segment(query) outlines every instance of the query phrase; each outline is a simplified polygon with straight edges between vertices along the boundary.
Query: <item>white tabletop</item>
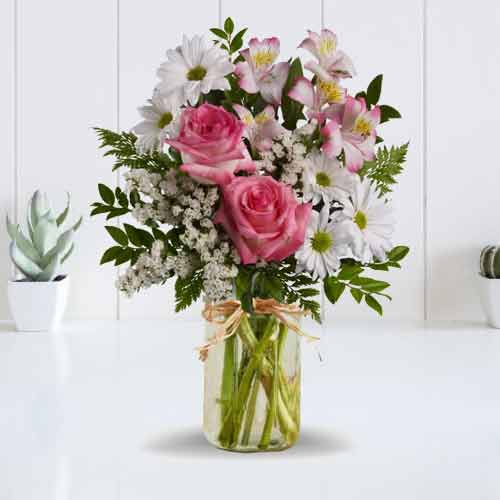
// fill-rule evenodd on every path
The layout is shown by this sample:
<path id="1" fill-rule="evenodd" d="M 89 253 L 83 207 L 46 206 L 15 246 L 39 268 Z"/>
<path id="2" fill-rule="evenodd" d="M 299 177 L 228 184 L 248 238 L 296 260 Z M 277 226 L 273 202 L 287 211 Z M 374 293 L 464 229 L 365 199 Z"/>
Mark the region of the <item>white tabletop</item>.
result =
<path id="1" fill-rule="evenodd" d="M 69 322 L 57 335 L 13 333 L 10 323 L 0 323 L 0 500 L 99 500 L 234 499 L 439 500 L 498 500 L 500 496 L 500 332 L 472 323 L 419 323 L 375 321 L 368 323 L 341 323 L 327 329 L 327 360 L 320 366 L 313 349 L 304 344 L 302 435 L 298 444 L 286 452 L 244 455 L 217 450 L 206 443 L 201 432 L 202 367 L 191 349 L 202 339 L 202 322 Z"/>

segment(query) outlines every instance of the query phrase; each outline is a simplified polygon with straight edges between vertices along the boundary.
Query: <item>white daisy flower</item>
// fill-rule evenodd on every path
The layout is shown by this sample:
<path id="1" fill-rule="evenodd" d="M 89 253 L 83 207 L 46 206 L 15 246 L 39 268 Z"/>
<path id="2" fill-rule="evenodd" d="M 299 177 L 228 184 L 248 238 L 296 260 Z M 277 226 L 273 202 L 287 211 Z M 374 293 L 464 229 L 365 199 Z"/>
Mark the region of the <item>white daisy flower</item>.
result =
<path id="1" fill-rule="evenodd" d="M 297 270 L 299 272 L 306 270 L 312 274 L 313 278 L 318 278 L 322 279 L 338 270 L 341 264 L 340 259 L 349 255 L 349 247 L 356 236 L 356 229 L 352 221 L 344 218 L 340 212 L 334 212 L 330 217 L 328 204 L 319 213 L 313 209 L 306 233 L 305 239 L 302 246 L 295 254 L 298 263 Z"/>
<path id="2" fill-rule="evenodd" d="M 355 223 L 357 233 L 362 244 L 353 246 L 353 250 L 357 257 L 365 262 L 372 261 L 374 258 L 380 261 L 386 260 L 386 253 L 391 250 L 393 246 L 390 238 L 394 229 L 395 220 L 392 215 L 392 210 L 383 198 L 379 198 L 375 185 L 366 177 L 363 181 L 356 182 L 350 199 L 344 203 L 343 214 Z"/>
<path id="3" fill-rule="evenodd" d="M 141 153 L 151 152 L 155 150 L 161 150 L 166 137 L 175 135 L 177 122 L 176 120 L 179 108 L 178 101 L 174 98 L 168 98 L 161 96 L 156 90 L 151 100 L 148 100 L 149 104 L 138 109 L 140 115 L 145 119 L 137 124 L 132 130 L 138 137 L 136 144 L 137 150 Z"/>
<path id="4" fill-rule="evenodd" d="M 304 200 L 312 201 L 315 206 L 322 200 L 327 204 L 332 201 L 341 201 L 350 195 L 353 188 L 355 175 L 340 166 L 340 162 L 335 158 L 329 159 L 323 153 L 315 151 L 307 157 L 308 163 L 303 176 L 303 185 Z"/>
<path id="5" fill-rule="evenodd" d="M 167 51 L 167 60 L 160 67 L 157 73 L 161 81 L 159 87 L 161 94 L 166 96 L 174 95 L 183 103 L 188 102 L 195 106 L 201 94 L 208 94 L 212 89 L 229 90 L 230 86 L 225 76 L 233 71 L 234 66 L 230 61 L 227 53 L 218 47 L 206 41 L 204 37 L 195 36 L 190 40 L 184 35 L 182 46 Z"/>

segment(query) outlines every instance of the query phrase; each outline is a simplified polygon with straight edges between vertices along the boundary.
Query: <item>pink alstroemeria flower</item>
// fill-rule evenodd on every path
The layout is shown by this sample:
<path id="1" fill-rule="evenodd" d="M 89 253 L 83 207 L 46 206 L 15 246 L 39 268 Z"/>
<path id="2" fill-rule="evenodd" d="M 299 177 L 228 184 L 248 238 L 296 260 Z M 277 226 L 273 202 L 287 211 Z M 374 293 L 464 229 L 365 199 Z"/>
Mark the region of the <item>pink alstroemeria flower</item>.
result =
<path id="1" fill-rule="evenodd" d="M 272 146 L 272 142 L 274 138 L 280 136 L 284 131 L 284 129 L 275 118 L 275 111 L 272 105 L 267 106 L 259 113 L 254 117 L 250 111 L 246 107 L 234 103 L 233 107 L 240 119 L 245 125 L 245 135 L 248 139 L 252 147 L 260 151 L 268 151 Z"/>
<path id="2" fill-rule="evenodd" d="M 362 166 L 365 160 L 372 160 L 374 156 L 374 148 L 376 140 L 376 128 L 380 122 L 380 109 L 377 105 L 368 111 L 363 98 L 356 99 L 348 96 L 343 108 L 321 131 L 325 140 L 322 149 L 329 158 L 337 157 L 343 150 L 345 157 L 345 167 L 352 172 L 357 172 Z"/>
<path id="3" fill-rule="evenodd" d="M 322 80 L 327 81 L 332 78 L 349 78 L 356 74 L 352 61 L 343 51 L 337 50 L 337 35 L 328 29 L 323 29 L 319 35 L 312 31 L 308 31 L 308 37 L 302 41 L 299 47 L 309 51 L 314 56 L 317 58 L 318 62 L 310 61 L 304 66 L 317 75 Z"/>
<path id="4" fill-rule="evenodd" d="M 239 84 L 242 89 L 249 93 L 255 93 L 260 92 L 264 100 L 276 106 L 281 103 L 282 91 L 287 79 L 290 65 L 286 62 L 275 64 L 274 63 L 280 52 L 280 43 L 278 38 L 272 37 L 260 41 L 256 38 L 252 38 L 249 42 L 249 48 L 240 52 L 246 61 L 237 64 L 234 72 L 239 79 Z"/>
<path id="5" fill-rule="evenodd" d="M 334 118 L 339 112 L 346 100 L 347 90 L 339 86 L 335 80 L 324 82 L 318 79 L 317 88 L 315 89 L 311 81 L 303 77 L 298 77 L 288 94 L 289 97 L 306 106 L 306 116 L 310 119 L 316 119 L 319 124 L 323 124 L 327 118 L 330 119 Z"/>

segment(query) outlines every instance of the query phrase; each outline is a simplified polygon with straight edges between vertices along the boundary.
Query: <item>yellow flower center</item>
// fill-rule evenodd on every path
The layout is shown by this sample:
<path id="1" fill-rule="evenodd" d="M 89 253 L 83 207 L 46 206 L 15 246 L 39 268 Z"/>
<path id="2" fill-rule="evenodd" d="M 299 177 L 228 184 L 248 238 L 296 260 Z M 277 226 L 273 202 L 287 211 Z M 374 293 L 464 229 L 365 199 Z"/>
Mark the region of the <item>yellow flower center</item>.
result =
<path id="1" fill-rule="evenodd" d="M 365 136 L 367 136 L 371 134 L 372 130 L 372 125 L 367 119 L 362 116 L 358 116 L 356 120 L 353 128 L 353 132 L 360 135 Z"/>
<path id="2" fill-rule="evenodd" d="M 197 66 L 190 69 L 187 74 L 187 79 L 191 81 L 201 81 L 206 76 L 207 72 L 207 71 L 204 67 L 200 66 Z"/>
<path id="3" fill-rule="evenodd" d="M 261 112 L 255 116 L 255 122 L 259 125 L 261 125 L 267 122 L 270 118 L 265 112 Z"/>
<path id="4" fill-rule="evenodd" d="M 365 229 L 367 225 L 367 219 L 366 215 L 363 212 L 359 211 L 355 214 L 354 219 L 354 221 L 362 231 Z"/>
<path id="5" fill-rule="evenodd" d="M 316 175 L 316 182 L 319 186 L 324 187 L 330 187 L 331 185 L 331 179 L 329 175 L 327 173 L 323 172 L 318 172 Z"/>
<path id="6" fill-rule="evenodd" d="M 333 103 L 342 103 L 344 98 L 344 91 L 337 82 L 333 81 L 328 81 L 318 80 L 318 86 L 322 94 L 328 103 L 332 104 Z"/>
<path id="7" fill-rule="evenodd" d="M 334 40 L 330 38 L 328 38 L 321 41 L 319 47 L 319 52 L 321 56 L 326 56 L 332 53 L 336 50 L 336 44 Z"/>
<path id="8" fill-rule="evenodd" d="M 322 231 L 318 231 L 311 240 L 313 250 L 319 253 L 323 253 L 330 249 L 333 243 L 332 237 L 326 232 Z"/>
<path id="9" fill-rule="evenodd" d="M 252 59 L 254 64 L 256 68 L 258 68 L 272 64 L 275 58 L 275 53 L 270 50 L 261 50 L 263 51 L 259 51 L 252 55 Z"/>
<path id="10" fill-rule="evenodd" d="M 168 112 L 165 112 L 160 118 L 157 123 L 158 128 L 161 129 L 162 129 L 169 124 L 170 124 L 173 118 L 173 117 L 172 113 Z"/>

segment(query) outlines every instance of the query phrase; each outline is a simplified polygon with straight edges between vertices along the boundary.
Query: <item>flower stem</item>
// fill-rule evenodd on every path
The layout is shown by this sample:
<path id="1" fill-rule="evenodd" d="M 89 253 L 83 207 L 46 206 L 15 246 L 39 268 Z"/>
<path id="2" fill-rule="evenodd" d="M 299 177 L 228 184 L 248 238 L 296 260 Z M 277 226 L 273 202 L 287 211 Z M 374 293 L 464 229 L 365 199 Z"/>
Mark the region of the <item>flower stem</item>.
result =
<path id="1" fill-rule="evenodd" d="M 267 347 L 275 330 L 277 322 L 276 318 L 270 316 L 261 339 L 256 346 L 255 350 L 241 378 L 238 390 L 233 400 L 233 404 L 230 409 L 226 414 L 219 436 L 219 440 L 224 447 L 234 447 L 239 435 L 243 415 L 253 379 L 256 371 L 260 365 L 262 358 Z"/>
<path id="2" fill-rule="evenodd" d="M 258 447 L 261 449 L 267 449 L 269 446 L 276 417 L 277 404 L 278 398 L 278 388 L 279 380 L 278 369 L 280 360 L 278 355 L 279 351 L 277 342 L 273 342 L 273 351 L 275 363 L 274 364 L 274 371 L 271 394 L 268 405 L 268 410 L 261 438 Z M 281 324 L 280 326 L 280 336 L 281 334 Z"/>
<path id="3" fill-rule="evenodd" d="M 257 370 L 253 383 L 252 389 L 247 406 L 247 412 L 245 418 L 244 429 L 241 444 L 247 446 L 249 442 L 253 421 L 255 416 L 257 399 L 260 386 L 259 374 Z"/>
<path id="4" fill-rule="evenodd" d="M 221 388 L 220 404 L 221 406 L 221 421 L 225 421 L 229 411 L 234 395 L 236 383 L 235 376 L 235 349 L 236 345 L 234 336 L 226 340 L 224 348 L 224 361 Z"/>

